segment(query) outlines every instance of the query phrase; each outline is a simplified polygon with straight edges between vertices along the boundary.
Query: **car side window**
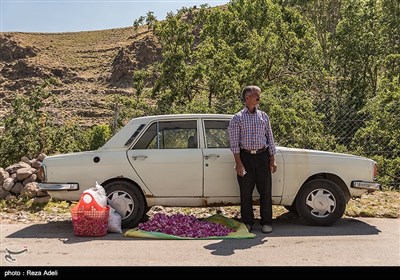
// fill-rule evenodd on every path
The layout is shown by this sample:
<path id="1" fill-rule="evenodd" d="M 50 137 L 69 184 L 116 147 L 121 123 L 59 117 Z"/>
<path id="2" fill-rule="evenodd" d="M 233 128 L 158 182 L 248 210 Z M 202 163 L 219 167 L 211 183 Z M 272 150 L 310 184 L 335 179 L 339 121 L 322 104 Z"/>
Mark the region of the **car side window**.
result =
<path id="1" fill-rule="evenodd" d="M 197 124 L 195 120 L 189 121 L 162 121 L 154 123 L 150 126 L 134 146 L 133 149 L 179 149 L 196 148 L 198 147 L 197 140 Z"/>
<path id="2" fill-rule="evenodd" d="M 151 144 L 156 137 L 157 133 L 157 123 L 153 123 L 146 131 L 141 137 L 138 141 L 134 146 L 133 149 L 147 149 L 151 148 L 155 149 L 153 148 L 155 147 L 151 147 Z M 154 142 L 153 145 L 154 146 Z"/>
<path id="3" fill-rule="evenodd" d="M 230 147 L 228 127 L 229 125 L 229 121 L 221 120 L 205 120 L 204 123 L 206 139 L 206 148 L 228 148 Z"/>

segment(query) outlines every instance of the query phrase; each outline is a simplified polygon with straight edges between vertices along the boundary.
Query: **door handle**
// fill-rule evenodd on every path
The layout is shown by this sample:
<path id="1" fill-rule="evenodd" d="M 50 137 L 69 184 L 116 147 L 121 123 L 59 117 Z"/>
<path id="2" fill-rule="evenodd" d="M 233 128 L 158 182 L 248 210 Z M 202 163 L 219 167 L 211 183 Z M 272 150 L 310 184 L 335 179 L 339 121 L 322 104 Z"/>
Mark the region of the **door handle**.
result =
<path id="1" fill-rule="evenodd" d="M 212 154 L 208 155 L 205 155 L 204 157 L 206 160 L 210 158 L 219 158 L 220 156 L 216 154 Z"/>
<path id="2" fill-rule="evenodd" d="M 143 155 L 138 155 L 136 156 L 132 156 L 133 160 L 142 159 L 143 159 L 143 160 L 147 158 L 147 156 Z"/>

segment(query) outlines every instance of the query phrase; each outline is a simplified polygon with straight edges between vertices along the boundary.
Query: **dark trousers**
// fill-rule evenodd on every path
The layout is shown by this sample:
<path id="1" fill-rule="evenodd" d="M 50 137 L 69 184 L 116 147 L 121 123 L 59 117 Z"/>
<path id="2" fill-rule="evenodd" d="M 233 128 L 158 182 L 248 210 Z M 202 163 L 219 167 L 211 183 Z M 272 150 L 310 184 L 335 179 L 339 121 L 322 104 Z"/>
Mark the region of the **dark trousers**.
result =
<path id="1" fill-rule="evenodd" d="M 254 216 L 252 204 L 252 196 L 255 185 L 260 196 L 260 207 L 261 225 L 272 225 L 272 184 L 270 166 L 270 157 L 268 151 L 258 154 L 250 154 L 241 150 L 240 154 L 241 160 L 247 172 L 243 177 L 237 176 L 238 181 L 240 188 L 241 210 L 241 218 L 243 223 L 248 224 L 254 224 Z"/>

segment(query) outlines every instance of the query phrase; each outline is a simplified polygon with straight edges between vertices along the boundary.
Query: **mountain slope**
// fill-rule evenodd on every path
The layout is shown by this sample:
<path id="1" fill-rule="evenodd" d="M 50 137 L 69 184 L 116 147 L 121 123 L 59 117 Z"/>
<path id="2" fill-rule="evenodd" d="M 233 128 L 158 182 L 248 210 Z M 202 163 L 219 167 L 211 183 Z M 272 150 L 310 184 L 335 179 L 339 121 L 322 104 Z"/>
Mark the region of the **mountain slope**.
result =
<path id="1" fill-rule="evenodd" d="M 109 108 L 107 96 L 115 94 L 131 95 L 134 91 L 131 85 L 133 71 L 141 68 L 154 61 L 159 59 L 161 51 L 152 33 L 148 31 L 146 26 L 142 26 L 136 31 L 131 27 L 97 31 L 62 33 L 0 33 L 0 118 L 4 117 L 9 108 L 13 93 L 20 93 L 29 94 L 35 86 L 40 85 L 46 79 L 52 78 L 58 82 L 49 89 L 57 96 L 58 103 L 49 104 L 47 109 L 53 112 L 61 120 L 65 120 L 75 115 L 81 124 L 87 126 L 107 122 L 112 118 L 113 112 Z"/>

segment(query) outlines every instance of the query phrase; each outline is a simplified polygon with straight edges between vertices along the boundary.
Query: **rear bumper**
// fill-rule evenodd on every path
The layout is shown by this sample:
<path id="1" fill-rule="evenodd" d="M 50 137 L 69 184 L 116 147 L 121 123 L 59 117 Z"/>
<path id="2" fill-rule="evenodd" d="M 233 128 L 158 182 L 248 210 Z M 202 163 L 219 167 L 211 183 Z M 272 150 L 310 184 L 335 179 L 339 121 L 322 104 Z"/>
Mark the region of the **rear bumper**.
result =
<path id="1" fill-rule="evenodd" d="M 351 183 L 351 187 L 354 188 L 361 189 L 365 189 L 370 191 L 374 191 L 382 189 L 380 184 L 375 182 L 361 181 L 352 181 Z"/>
<path id="2" fill-rule="evenodd" d="M 79 184 L 77 183 L 39 183 L 39 189 L 47 191 L 64 191 L 79 190 Z"/>

